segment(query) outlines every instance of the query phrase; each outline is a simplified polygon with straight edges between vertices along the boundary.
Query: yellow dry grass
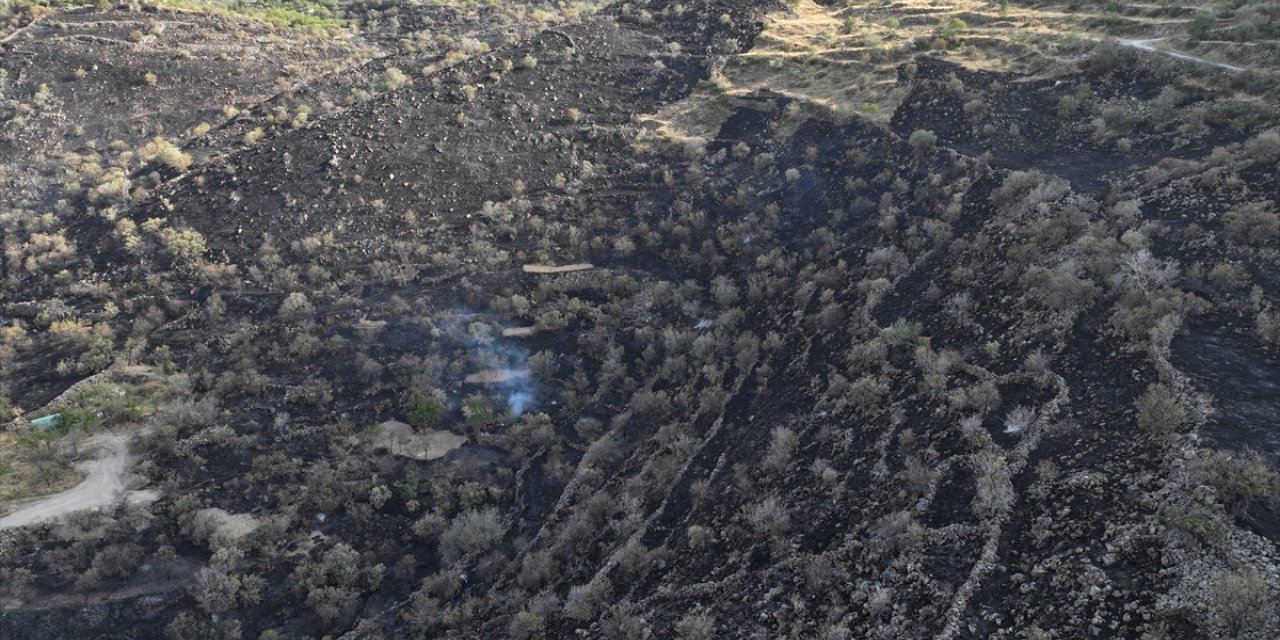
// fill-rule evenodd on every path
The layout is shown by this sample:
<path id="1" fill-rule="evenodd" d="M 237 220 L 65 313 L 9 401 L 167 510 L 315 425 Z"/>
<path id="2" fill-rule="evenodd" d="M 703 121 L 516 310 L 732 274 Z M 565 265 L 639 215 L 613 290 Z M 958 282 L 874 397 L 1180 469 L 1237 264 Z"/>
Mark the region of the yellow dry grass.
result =
<path id="1" fill-rule="evenodd" d="M 1100 30 L 1105 26 L 1150 37 L 1179 36 L 1185 32 L 1187 18 L 1170 18 L 1157 3 L 1139 6 L 1127 14 L 1107 13 L 1100 7 L 1092 11 L 1070 12 L 1052 8 L 1033 8 L 979 0 L 884 0 L 822 7 L 813 0 L 800 0 L 792 10 L 770 13 L 751 50 L 729 58 L 714 80 L 714 91 L 705 88 L 645 119 L 653 136 L 696 150 L 697 143 L 715 137 L 734 98 L 765 90 L 826 109 L 840 117 L 855 116 L 881 122 L 888 120 L 905 94 L 905 87 L 896 81 L 900 65 L 927 51 L 974 70 L 1022 73 L 1036 78 L 1056 75 L 1077 61 L 1079 53 L 1111 37 Z"/>

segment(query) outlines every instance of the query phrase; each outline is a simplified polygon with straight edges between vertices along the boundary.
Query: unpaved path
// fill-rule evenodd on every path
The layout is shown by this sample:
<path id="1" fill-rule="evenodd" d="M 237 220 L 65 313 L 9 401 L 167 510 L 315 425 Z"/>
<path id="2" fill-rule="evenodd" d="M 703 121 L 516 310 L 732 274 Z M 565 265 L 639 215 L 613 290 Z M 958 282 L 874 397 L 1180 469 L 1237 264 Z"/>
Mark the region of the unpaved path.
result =
<path id="1" fill-rule="evenodd" d="M 1123 39 L 1119 41 L 1121 45 L 1135 48 L 1144 51 L 1159 53 L 1178 59 L 1204 64 L 1236 72 L 1245 71 L 1243 67 L 1228 64 L 1209 60 L 1196 56 L 1172 50 L 1154 47 L 1155 43 L 1165 40 L 1167 38 L 1157 38 L 1153 39 Z"/>
<path id="2" fill-rule="evenodd" d="M 77 511 L 99 508 L 112 504 L 122 493 L 130 503 L 143 503 L 155 500 L 159 496 L 153 491 L 127 491 L 126 484 L 133 461 L 128 451 L 128 434 L 105 433 L 89 439 L 81 446 L 89 448 L 98 447 L 98 455 L 95 459 L 78 463 L 76 468 L 86 473 L 86 478 L 74 488 L 38 499 L 0 519 L 0 529 L 25 526 L 42 522 Z"/>

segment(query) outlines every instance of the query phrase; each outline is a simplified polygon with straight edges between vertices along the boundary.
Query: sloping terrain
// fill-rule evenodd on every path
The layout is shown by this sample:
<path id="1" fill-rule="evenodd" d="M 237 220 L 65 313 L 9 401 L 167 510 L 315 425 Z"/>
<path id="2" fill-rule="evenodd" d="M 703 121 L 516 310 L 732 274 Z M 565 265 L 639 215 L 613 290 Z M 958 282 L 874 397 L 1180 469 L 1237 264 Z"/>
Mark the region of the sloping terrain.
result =
<path id="1" fill-rule="evenodd" d="M 121 136 L 147 160 L 119 163 L 123 192 L 97 185 L 53 199 L 57 116 L 12 123 L 14 211 L 8 212 L 0 350 L 7 418 L 58 411 L 91 431 L 124 422 L 150 424 L 136 471 L 160 497 L 148 507 L 118 506 L 0 533 L 3 637 L 249 638 L 316 637 L 1274 638 L 1280 630 L 1274 384 L 1280 334 L 1277 87 L 1267 2 L 1204 18 L 1195 7 L 1155 3 L 1099 12 L 1074 3 L 706 1 L 684 3 L 379 5 L 350 10 L 354 33 L 276 31 L 219 62 L 245 68 L 236 115 L 180 136 L 213 116 L 186 112 L 137 127 L 156 104 L 107 85 L 58 98 L 69 115 L 120 98 L 81 134 L 90 140 Z M 78 47 L 140 21 L 143 44 L 162 41 L 173 19 L 208 21 L 208 34 L 165 47 L 227 46 L 227 25 L 268 30 L 246 16 L 74 9 L 44 16 L 7 42 L 23 47 Z M 84 421 L 143 393 L 131 387 L 36 411 L 72 383 L 117 361 L 151 364 L 166 391 L 126 417 Z M 213 64 L 172 88 L 166 100 L 207 99 L 230 73 Z M 1146 39 L 1244 72 L 1133 47 L 1111 38 Z M 71 462 L 53 433 L 30 446 L 30 460 Z M 262 83 L 295 53 L 309 60 L 273 93 Z M 451 443 L 443 455 L 408 455 L 415 443 L 434 438 Z M 143 58 L 120 77 L 160 62 Z"/>
<path id="2" fill-rule="evenodd" d="M 119 155 L 139 148 L 158 135 L 180 143 L 202 125 L 202 131 L 218 125 L 236 110 L 266 99 L 335 65 L 346 64 L 359 50 L 341 41 L 314 36 L 284 38 L 258 25 L 192 13 L 158 10 L 136 12 L 73 9 L 44 17 L 6 36 L 0 64 L 6 71 L 3 152 L 5 157 L 30 159 L 25 163 L 10 162 L 5 194 L 6 206 L 31 206 L 50 210 L 59 198 L 74 198 L 79 190 L 91 190 L 113 168 L 129 161 Z M 52 155 L 61 163 L 38 161 Z"/>
<path id="3" fill-rule="evenodd" d="M 101 448 L 97 459 L 83 465 L 86 477 L 80 484 L 69 490 L 40 499 L 0 518 L 0 529 L 28 526 L 50 520 L 80 511 L 108 506 L 118 499 L 119 495 L 123 493 L 127 502 L 147 502 L 155 498 L 152 492 L 129 492 L 126 487 L 130 463 L 127 438 L 116 434 L 108 434 L 81 446 Z"/>

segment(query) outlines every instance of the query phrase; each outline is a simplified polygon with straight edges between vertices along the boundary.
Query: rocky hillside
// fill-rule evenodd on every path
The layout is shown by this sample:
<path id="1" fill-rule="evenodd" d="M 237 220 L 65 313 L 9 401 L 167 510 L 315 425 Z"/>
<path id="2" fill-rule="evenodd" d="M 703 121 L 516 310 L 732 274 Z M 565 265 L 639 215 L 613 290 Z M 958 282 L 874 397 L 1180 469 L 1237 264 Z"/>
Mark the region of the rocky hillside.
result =
<path id="1" fill-rule="evenodd" d="M 299 638 L 1273 638 L 1280 634 L 1280 213 L 1280 12 L 1273 2 L 1144 3 L 743 0 L 330 4 L 270 1 L 228 9 L 196 4 L 60 6 L 23 2 L 0 9 L 0 243 L 0 517 L 66 496 L 110 442 L 130 441 L 112 505 L 0 528 L 0 636 L 7 638 Z"/>

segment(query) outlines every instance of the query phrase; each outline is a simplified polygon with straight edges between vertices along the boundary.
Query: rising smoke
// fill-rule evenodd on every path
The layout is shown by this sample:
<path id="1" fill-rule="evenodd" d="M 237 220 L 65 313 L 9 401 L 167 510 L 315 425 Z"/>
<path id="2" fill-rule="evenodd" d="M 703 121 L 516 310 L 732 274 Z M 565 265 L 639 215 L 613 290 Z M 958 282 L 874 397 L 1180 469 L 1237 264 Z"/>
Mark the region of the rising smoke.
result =
<path id="1" fill-rule="evenodd" d="M 518 345 L 494 333 L 492 326 L 479 320 L 479 314 L 459 310 L 449 321 L 438 327 L 444 334 L 465 346 L 473 369 L 479 372 L 468 378 L 482 384 L 489 384 L 490 388 L 504 396 L 509 413 L 517 418 L 536 404 L 536 393 L 528 368 L 528 354 Z"/>
<path id="2" fill-rule="evenodd" d="M 517 417 L 534 405 L 535 393 L 528 367 L 528 356 L 523 349 L 509 341 L 499 338 L 476 347 L 485 350 L 482 360 L 494 363 L 492 370 L 507 373 L 495 387 L 505 398 L 511 415 Z"/>

